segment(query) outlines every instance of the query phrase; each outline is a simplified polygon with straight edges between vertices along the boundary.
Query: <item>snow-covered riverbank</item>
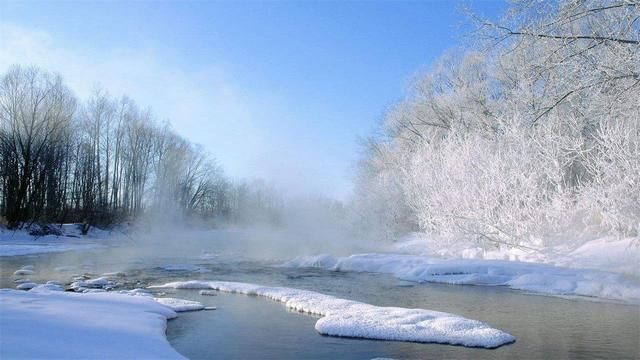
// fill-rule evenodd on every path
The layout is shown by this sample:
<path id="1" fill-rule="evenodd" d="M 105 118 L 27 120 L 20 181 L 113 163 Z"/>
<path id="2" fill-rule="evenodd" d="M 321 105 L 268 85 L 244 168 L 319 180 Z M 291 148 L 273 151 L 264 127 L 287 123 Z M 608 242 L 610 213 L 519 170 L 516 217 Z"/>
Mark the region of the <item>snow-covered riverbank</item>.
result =
<path id="1" fill-rule="evenodd" d="M 115 293 L 95 293 L 81 294 L 58 291 L 25 291 L 0 289 L 0 358 L 7 359 L 25 358 L 38 359 L 102 358 L 109 359 L 179 359 L 183 357 L 172 348 L 165 338 L 166 320 L 177 316 L 174 311 L 146 296 L 132 296 Z"/>
<path id="2" fill-rule="evenodd" d="M 347 271 L 391 274 L 399 279 L 414 282 L 428 282 L 467 285 L 507 286 L 513 289 L 558 296 L 584 296 L 640 304 L 640 279 L 620 274 L 595 270 L 566 268 L 542 264 L 522 262 L 493 260 L 453 259 L 448 260 L 423 256 L 400 254 L 357 254 L 348 257 L 336 258 L 326 255 L 300 257 L 287 262 L 282 266 L 289 267 L 313 267 L 336 271 Z"/>
<path id="3" fill-rule="evenodd" d="M 61 225 L 47 225 L 54 233 L 40 234 L 40 229 L 34 229 L 38 225 L 33 225 L 30 229 L 9 230 L 0 226 L 0 257 L 7 256 L 16 256 L 55 252 L 60 252 L 84 250 L 89 250 L 107 246 L 109 242 L 117 238 L 120 233 L 102 230 L 97 228 L 91 228 L 87 235 L 82 235 L 79 224 L 65 224 Z"/>

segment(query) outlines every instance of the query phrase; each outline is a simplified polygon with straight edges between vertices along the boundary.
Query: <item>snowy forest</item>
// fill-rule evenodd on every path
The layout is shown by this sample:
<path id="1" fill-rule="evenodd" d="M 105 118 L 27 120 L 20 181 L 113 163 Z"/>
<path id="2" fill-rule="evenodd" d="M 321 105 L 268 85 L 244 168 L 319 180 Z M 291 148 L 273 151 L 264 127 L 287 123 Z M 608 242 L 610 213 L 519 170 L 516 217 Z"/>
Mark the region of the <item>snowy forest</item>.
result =
<path id="1" fill-rule="evenodd" d="M 433 67 L 416 77 L 410 95 L 390 109 L 378 134 L 368 140 L 357 181 L 355 206 L 365 229 L 375 229 L 378 237 L 394 237 L 412 230 L 441 235 L 443 242 L 467 240 L 486 246 L 500 244 L 528 248 L 538 248 L 559 241 L 578 241 L 585 236 L 609 234 L 635 237 L 640 233 L 640 8 L 635 1 L 529 1 L 515 3 L 498 24 L 472 16 L 477 26 L 472 47 L 445 55 Z"/>

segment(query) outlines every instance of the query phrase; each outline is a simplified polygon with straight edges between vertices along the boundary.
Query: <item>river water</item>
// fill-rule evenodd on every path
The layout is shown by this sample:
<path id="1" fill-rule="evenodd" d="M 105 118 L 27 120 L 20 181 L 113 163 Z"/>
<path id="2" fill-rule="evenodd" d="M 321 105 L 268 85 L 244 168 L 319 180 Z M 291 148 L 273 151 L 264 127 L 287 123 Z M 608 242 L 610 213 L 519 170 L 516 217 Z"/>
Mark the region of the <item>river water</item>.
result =
<path id="1" fill-rule="evenodd" d="M 129 253 L 126 248 L 58 254 L 46 254 L 0 258 L 0 287 L 15 287 L 13 271 L 24 265 L 34 265 L 37 271 L 30 279 L 39 282 L 57 280 L 68 283 L 73 275 L 87 273 L 96 276 L 104 272 L 123 271 L 128 275 L 120 280 L 120 288 L 127 289 L 172 281 L 195 279 L 237 281 L 305 289 L 377 305 L 429 309 L 453 313 L 485 322 L 517 337 L 517 342 L 493 350 L 469 348 L 458 346 L 338 338 L 319 335 L 314 328 L 317 317 L 289 311 L 282 304 L 260 297 L 221 293 L 216 296 L 200 296 L 197 290 L 163 290 L 169 296 L 200 301 L 206 305 L 216 306 L 218 310 L 183 313 L 168 323 L 167 338 L 177 351 L 191 359 L 219 358 L 224 359 L 368 359 L 379 357 L 406 359 L 434 359 L 449 358 L 502 359 L 524 358 L 539 359 L 640 359 L 640 307 L 579 299 L 565 299 L 527 294 L 500 287 L 491 287 L 409 283 L 381 274 L 349 273 L 312 269 L 294 269 L 278 267 L 277 263 L 221 256 L 203 261 L 196 253 L 147 257 Z M 190 264 L 200 267 L 202 272 L 165 270 L 161 267 L 168 264 Z M 67 271 L 54 270 L 59 266 L 76 267 Z"/>

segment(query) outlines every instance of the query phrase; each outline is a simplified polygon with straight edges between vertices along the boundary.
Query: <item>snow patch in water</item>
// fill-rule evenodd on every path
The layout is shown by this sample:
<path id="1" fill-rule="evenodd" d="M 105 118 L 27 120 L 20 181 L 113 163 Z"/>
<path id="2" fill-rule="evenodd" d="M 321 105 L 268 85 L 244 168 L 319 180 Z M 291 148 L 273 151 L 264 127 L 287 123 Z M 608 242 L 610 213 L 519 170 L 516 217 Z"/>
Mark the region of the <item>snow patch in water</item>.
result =
<path id="1" fill-rule="evenodd" d="M 479 321 L 467 319 L 460 316 L 442 312 L 420 309 L 410 309 L 394 307 L 380 307 L 310 291 L 281 287 L 271 287 L 245 283 L 214 281 L 187 281 L 183 282 L 173 282 L 151 288 L 202 289 L 212 289 L 226 292 L 260 296 L 284 303 L 286 307 L 298 311 L 323 316 L 315 325 L 316 330 L 322 334 L 336 336 L 431 343 L 442 343 L 475 347 L 495 348 L 516 341 L 513 336 Z"/>
<path id="2" fill-rule="evenodd" d="M 38 284 L 37 283 L 29 282 L 24 282 L 26 283 L 22 283 L 16 286 L 16 289 L 21 290 L 29 290 L 34 288 L 38 286 Z"/>
<path id="3" fill-rule="evenodd" d="M 177 312 L 194 311 L 203 310 L 205 307 L 202 303 L 195 301 L 173 298 L 154 298 L 154 300 L 161 304 L 166 306 Z"/>
<path id="4" fill-rule="evenodd" d="M 32 275 L 35 273 L 34 270 L 30 269 L 23 269 L 25 268 L 15 271 L 14 274 L 15 276 L 26 275 Z"/>

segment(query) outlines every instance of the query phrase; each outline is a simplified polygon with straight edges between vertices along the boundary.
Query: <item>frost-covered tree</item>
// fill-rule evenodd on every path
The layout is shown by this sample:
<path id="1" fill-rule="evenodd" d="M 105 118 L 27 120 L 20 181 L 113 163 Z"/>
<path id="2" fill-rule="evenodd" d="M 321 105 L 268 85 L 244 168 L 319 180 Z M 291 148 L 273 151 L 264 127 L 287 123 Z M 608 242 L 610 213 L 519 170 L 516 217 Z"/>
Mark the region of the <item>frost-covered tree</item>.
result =
<path id="1" fill-rule="evenodd" d="M 640 174 L 638 170 L 640 105 L 640 4 L 635 1 L 524 1 L 514 3 L 503 19 L 497 23 L 479 20 L 478 42 L 467 50 L 448 53 L 429 71 L 417 78 L 409 96 L 389 112 L 373 147 L 380 150 L 367 152 L 363 160 L 363 171 L 352 207 L 371 209 L 369 202 L 374 193 L 381 209 L 403 208 L 411 210 L 402 217 L 424 231 L 436 233 L 454 241 L 476 241 L 483 245 L 500 244 L 530 248 L 545 246 L 560 234 L 578 239 L 582 234 L 609 233 L 636 237 L 640 231 Z"/>

